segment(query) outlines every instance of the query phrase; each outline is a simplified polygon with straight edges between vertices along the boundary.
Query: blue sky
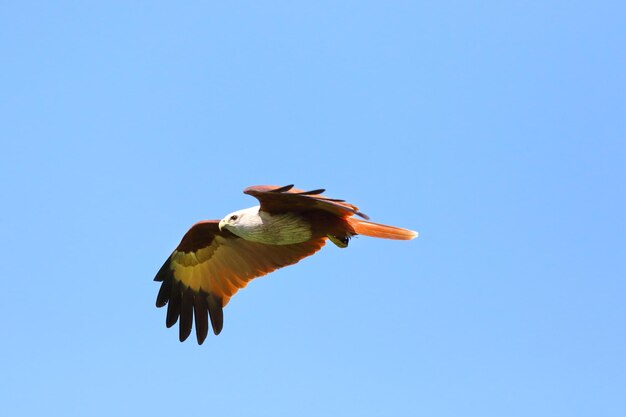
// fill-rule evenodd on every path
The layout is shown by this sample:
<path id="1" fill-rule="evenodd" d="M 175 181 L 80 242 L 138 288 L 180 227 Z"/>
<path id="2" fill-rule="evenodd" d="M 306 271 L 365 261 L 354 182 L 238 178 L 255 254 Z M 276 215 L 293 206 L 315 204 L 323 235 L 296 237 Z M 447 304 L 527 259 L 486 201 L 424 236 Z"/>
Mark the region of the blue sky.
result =
<path id="1" fill-rule="evenodd" d="M 141 2 L 15 2 L 4 4 L 0 16 L 0 123 L 1 127 L 0 182 L 3 192 L 0 248 L 4 256 L 0 398 L 7 416 L 59 415 L 314 416 L 324 415 L 527 416 L 623 416 L 626 411 L 625 199 L 626 165 L 626 8 L 622 2 L 319 2 L 240 2 L 236 4 Z M 376 221 L 419 230 L 422 236 L 408 243 L 358 237 L 345 251 L 329 245 L 315 256 L 253 282 L 225 308 L 225 331 L 201 345 L 178 342 L 176 329 L 165 329 L 165 311 L 153 306 L 159 285 L 151 279 L 189 226 L 200 219 L 214 219 L 257 202 L 240 192 L 250 184 L 293 184 L 304 189 L 325 187 L 329 196 L 350 200 Z"/>

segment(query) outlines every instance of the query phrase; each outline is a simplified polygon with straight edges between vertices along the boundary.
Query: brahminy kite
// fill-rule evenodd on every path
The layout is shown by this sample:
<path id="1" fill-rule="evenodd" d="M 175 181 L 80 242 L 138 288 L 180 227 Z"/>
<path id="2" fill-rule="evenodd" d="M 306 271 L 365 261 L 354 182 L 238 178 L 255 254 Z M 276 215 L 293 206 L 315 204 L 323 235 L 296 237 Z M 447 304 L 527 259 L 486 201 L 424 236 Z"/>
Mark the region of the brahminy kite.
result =
<path id="1" fill-rule="evenodd" d="M 223 309 L 238 290 L 245 287 L 250 280 L 267 274 L 279 268 L 294 264 L 318 251 L 328 239 L 340 248 L 346 248 L 351 236 L 360 235 L 389 239 L 408 240 L 417 237 L 418 233 L 406 229 L 374 223 L 351 217 L 355 215 L 368 219 L 357 207 L 342 200 L 327 198 L 322 195 L 323 189 L 303 191 L 289 185 L 284 187 L 268 186 L 254 186 L 246 188 L 244 192 L 258 199 L 261 205 L 230 213 L 221 220 L 199 221 L 188 230 L 177 247 L 159 270 L 154 280 L 162 283 L 156 301 L 157 308 L 167 305 L 166 326 L 171 327 L 180 319 L 179 338 L 182 343 L 190 335 L 194 316 L 197 341 L 201 345 L 207 336 L 209 316 L 215 336 L 221 332 L 223 325 Z"/>

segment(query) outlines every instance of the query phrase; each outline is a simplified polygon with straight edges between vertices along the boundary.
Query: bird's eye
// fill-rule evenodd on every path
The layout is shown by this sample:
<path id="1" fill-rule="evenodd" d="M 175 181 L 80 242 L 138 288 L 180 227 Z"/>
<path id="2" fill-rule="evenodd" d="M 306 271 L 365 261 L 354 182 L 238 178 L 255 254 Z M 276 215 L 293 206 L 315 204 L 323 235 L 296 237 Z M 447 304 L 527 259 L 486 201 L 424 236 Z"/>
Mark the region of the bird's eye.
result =
<path id="1" fill-rule="evenodd" d="M 238 216 L 236 215 L 232 215 L 230 218 L 230 220 L 234 221 L 237 220 Z"/>

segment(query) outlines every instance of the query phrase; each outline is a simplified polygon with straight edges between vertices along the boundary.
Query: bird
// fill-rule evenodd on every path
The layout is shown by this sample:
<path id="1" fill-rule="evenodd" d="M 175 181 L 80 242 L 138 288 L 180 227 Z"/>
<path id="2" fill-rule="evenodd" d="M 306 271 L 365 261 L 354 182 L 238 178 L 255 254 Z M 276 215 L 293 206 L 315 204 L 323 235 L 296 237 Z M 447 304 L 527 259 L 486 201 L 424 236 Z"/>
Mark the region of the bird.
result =
<path id="1" fill-rule="evenodd" d="M 187 231 L 178 245 L 158 271 L 153 281 L 161 282 L 155 305 L 160 308 L 167 305 L 166 327 L 171 328 L 179 320 L 179 339 L 182 343 L 189 337 L 194 320 L 197 343 L 201 345 L 206 339 L 209 329 L 209 319 L 214 334 L 218 335 L 223 329 L 223 309 L 238 290 L 243 288 L 253 279 L 267 274 L 277 269 L 294 264 L 320 250 L 328 239 L 339 248 L 346 248 L 351 238 L 357 235 L 400 240 L 411 240 L 418 236 L 417 232 L 402 228 L 370 222 L 369 217 L 344 200 L 328 198 L 323 195 L 324 189 L 305 191 L 296 188 L 292 185 L 282 186 L 261 185 L 244 188 L 244 193 L 253 196 L 259 201 L 259 205 L 230 213 L 220 220 L 206 220 L 197 222 Z"/>

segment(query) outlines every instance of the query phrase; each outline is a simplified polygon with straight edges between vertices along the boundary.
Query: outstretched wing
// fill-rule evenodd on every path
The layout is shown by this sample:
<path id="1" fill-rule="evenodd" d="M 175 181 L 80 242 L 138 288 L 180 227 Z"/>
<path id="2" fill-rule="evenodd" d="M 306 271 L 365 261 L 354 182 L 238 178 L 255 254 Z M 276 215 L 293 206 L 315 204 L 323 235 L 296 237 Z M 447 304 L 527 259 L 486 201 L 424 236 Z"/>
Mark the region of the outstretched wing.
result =
<path id="1" fill-rule="evenodd" d="M 297 212 L 316 210 L 320 210 L 332 213 L 340 217 L 349 217 L 355 215 L 368 219 L 368 216 L 360 212 L 357 207 L 342 200 L 333 199 L 320 195 L 326 190 L 320 189 L 309 191 L 305 191 L 294 188 L 290 185 L 282 187 L 272 186 L 252 186 L 245 189 L 244 193 L 254 196 L 260 201 L 260 209 L 264 211 L 272 213 Z"/>
<path id="2" fill-rule="evenodd" d="M 162 282 L 156 301 L 157 308 L 168 304 L 166 319 L 167 328 L 173 326 L 180 317 L 179 338 L 182 343 L 189 336 L 195 316 L 195 326 L 198 343 L 202 344 L 208 334 L 208 316 L 216 336 L 223 327 L 223 316 L 222 309 L 239 289 L 245 287 L 249 281 L 279 268 L 293 264 L 319 250 L 325 243 L 325 238 L 289 245 L 268 245 L 244 240 L 225 230 L 219 231 L 218 221 L 204 221 L 196 224 L 186 233 L 178 246 L 157 273 L 155 281 Z"/>

